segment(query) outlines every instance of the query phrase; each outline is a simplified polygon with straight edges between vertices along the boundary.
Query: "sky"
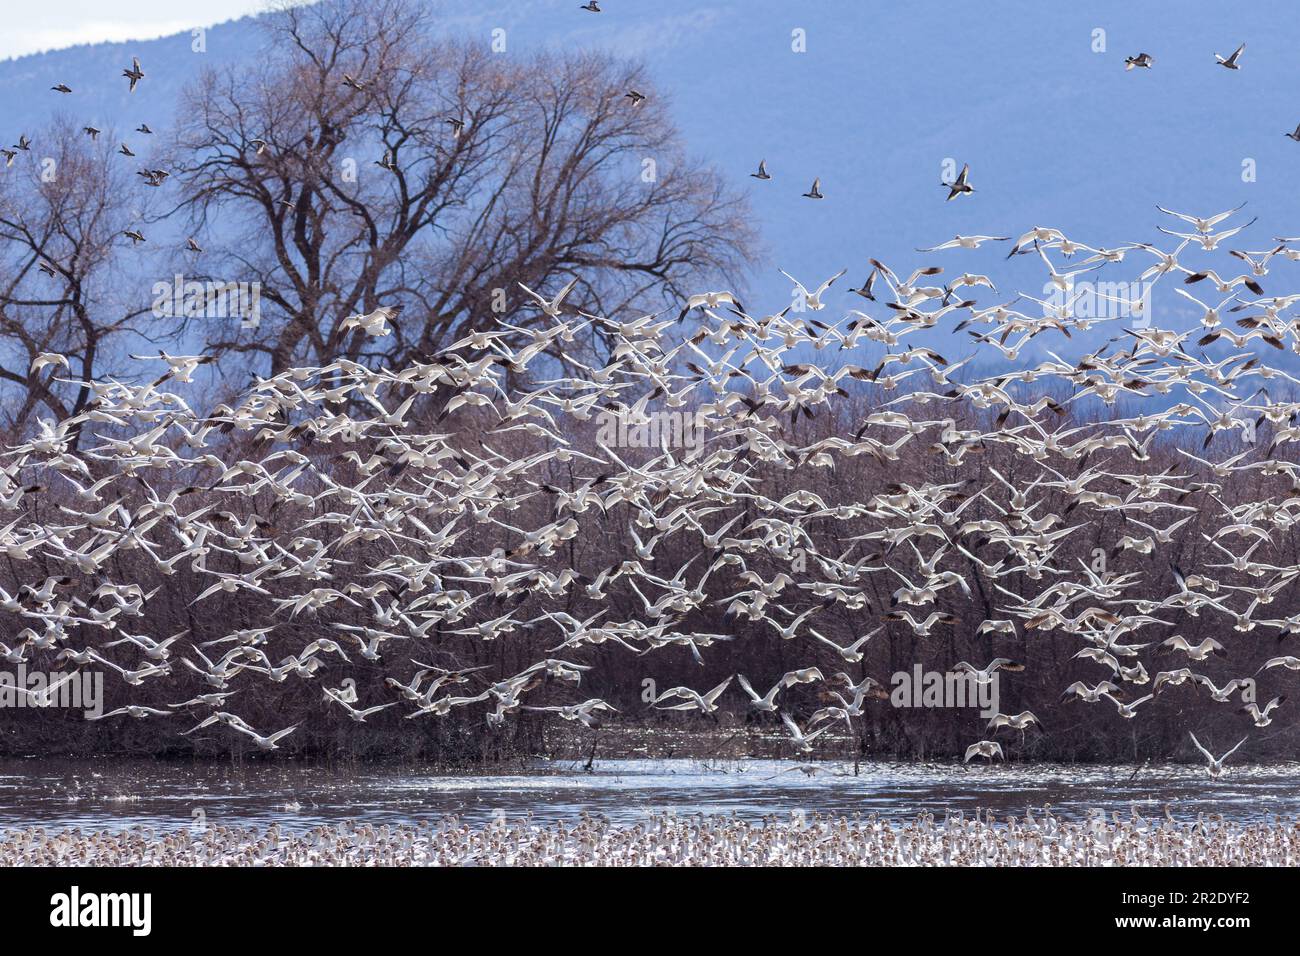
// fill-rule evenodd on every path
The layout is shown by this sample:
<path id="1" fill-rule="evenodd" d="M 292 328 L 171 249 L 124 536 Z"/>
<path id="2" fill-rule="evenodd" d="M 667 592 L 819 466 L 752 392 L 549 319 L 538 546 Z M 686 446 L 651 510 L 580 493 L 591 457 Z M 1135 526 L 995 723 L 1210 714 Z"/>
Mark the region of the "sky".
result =
<path id="1" fill-rule="evenodd" d="M 25 3 L 22 17 L 6 17 L 5 29 L 0 32 L 0 60 L 35 53 L 89 43 L 152 39 L 203 26 L 208 26 L 264 10 L 266 0 L 111 0 L 48 0 L 44 2 Z"/>

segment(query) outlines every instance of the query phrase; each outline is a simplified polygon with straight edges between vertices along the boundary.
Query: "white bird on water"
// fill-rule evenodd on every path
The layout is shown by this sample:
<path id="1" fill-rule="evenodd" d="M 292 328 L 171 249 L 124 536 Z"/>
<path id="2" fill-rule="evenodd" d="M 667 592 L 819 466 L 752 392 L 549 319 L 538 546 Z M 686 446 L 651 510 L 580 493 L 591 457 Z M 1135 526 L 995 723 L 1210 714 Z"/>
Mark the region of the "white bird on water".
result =
<path id="1" fill-rule="evenodd" d="M 982 740 L 970 745 L 965 752 L 963 763 L 967 763 L 973 758 L 978 756 L 987 758 L 990 763 L 995 759 L 1001 760 L 1005 759 L 1001 745 L 995 741 L 987 740 Z"/>

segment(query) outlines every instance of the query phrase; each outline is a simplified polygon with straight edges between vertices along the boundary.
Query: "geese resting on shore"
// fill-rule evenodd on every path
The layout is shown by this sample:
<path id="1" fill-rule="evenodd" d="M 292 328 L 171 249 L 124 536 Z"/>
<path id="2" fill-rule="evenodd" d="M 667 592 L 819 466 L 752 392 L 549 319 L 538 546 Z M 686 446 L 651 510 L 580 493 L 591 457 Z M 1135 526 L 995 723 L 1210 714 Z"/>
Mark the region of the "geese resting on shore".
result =
<path id="1" fill-rule="evenodd" d="M 477 825 L 451 816 L 413 826 L 346 822 L 300 829 L 274 824 L 265 828 L 207 825 L 170 831 L 136 826 L 117 833 L 32 828 L 6 831 L 0 850 L 0 865 L 155 866 L 223 865 L 234 866 L 540 866 L 544 865 L 673 866 L 1295 866 L 1300 860 L 1300 828 L 1291 820 L 1242 824 L 1211 815 L 1179 821 L 1166 806 L 1164 815 L 1096 814 L 1087 821 L 1060 818 L 1050 808 L 1032 808 L 1021 815 L 951 812 L 941 818 L 928 812 L 900 822 L 876 815 L 742 818 L 729 815 L 654 814 L 642 823 L 617 824 L 587 813 L 570 822 L 543 823 L 524 818 Z"/>

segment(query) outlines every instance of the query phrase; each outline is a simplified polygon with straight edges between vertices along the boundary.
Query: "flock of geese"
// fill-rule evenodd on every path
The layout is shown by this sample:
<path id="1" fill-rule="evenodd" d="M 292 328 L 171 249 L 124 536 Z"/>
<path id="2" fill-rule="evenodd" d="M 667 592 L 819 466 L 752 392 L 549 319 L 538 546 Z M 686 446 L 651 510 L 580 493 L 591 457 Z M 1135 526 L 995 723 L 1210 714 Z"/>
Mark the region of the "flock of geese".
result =
<path id="1" fill-rule="evenodd" d="M 321 681 L 323 711 L 361 723 L 395 707 L 410 721 L 474 712 L 495 728 L 525 710 L 595 728 L 619 711 L 609 701 L 576 693 L 609 656 L 687 655 L 701 666 L 716 643 L 749 641 L 801 662 L 767 685 L 740 673 L 712 686 L 658 690 L 649 707 L 704 716 L 742 707 L 777 718 L 797 751 L 809 752 L 830 726 L 851 727 L 885 698 L 884 673 L 869 674 L 875 643 L 909 632 L 925 644 L 962 627 L 1009 650 L 987 662 L 949 662 L 980 684 L 1025 673 L 1019 649 L 1066 634 L 1096 678 L 1063 688 L 1064 700 L 1109 707 L 1134 720 L 1158 694 L 1179 693 L 1208 707 L 1237 702 L 1244 724 L 1267 727 L 1286 697 L 1254 701 L 1260 675 L 1300 671 L 1285 642 L 1300 633 L 1300 614 L 1281 610 L 1300 576 L 1286 533 L 1300 514 L 1300 465 L 1283 456 L 1300 437 L 1296 379 L 1250 346 L 1300 353 L 1299 295 L 1265 294 L 1271 264 L 1300 257 L 1283 239 L 1248 272 L 1225 280 L 1191 258 L 1207 248 L 1186 237 L 1170 251 L 1142 242 L 1103 249 L 1039 226 L 1016 239 L 1013 251 L 1041 258 L 1051 276 L 1074 276 L 1139 257 L 1144 295 L 1194 303 L 1179 328 L 1091 316 L 1024 295 L 981 307 L 963 291 L 992 281 L 932 264 L 906 272 L 872 260 L 872 273 L 839 320 L 822 321 L 835 278 L 801 285 L 795 302 L 770 315 L 747 312 L 731 292 L 699 293 L 669 313 L 611 319 L 570 305 L 572 283 L 549 297 L 522 289 L 536 320 L 471 331 L 436 354 L 401 368 L 370 368 L 347 360 L 283 370 L 207 412 L 192 408 L 182 393 L 207 356 L 137 356 L 162 370 L 143 383 L 97 381 L 82 414 L 41 426 L 0 458 L 0 547 L 14 580 L 0 595 L 6 635 L 0 658 L 115 674 L 128 697 L 164 685 L 175 703 L 130 701 L 102 715 L 236 735 L 274 751 L 299 724 L 259 730 L 237 712 L 241 692 L 254 683 Z M 690 416 L 695 440 L 613 441 L 601 423 L 646 429 L 669 414 Z M 1042 730 L 1035 714 L 998 714 L 965 758 L 1003 758 L 1001 734 Z M 811 475 L 845 469 L 860 455 L 882 466 L 875 486 L 846 482 L 827 497 L 807 489 Z M 1242 666 L 1233 635 L 1271 635 L 1279 651 L 1257 666 Z M 1093 534 L 1105 522 L 1108 563 L 1065 557 L 1071 538 Z M 944 606 L 950 595 L 984 594 L 987 619 L 963 623 Z M 1057 352 L 1084 329 L 1112 326 L 1102 345 L 1068 361 Z M 399 313 L 386 307 L 350 320 L 361 335 L 386 337 Z M 173 632 L 154 624 L 154 602 L 183 600 L 190 626 Z M 356 682 L 337 677 L 384 666 L 386 695 L 359 699 Z M 940 327 L 971 353 L 951 360 L 914 337 Z M 1243 668 L 1221 687 L 1204 672 L 1204 661 L 1228 659 Z M 1020 461 L 1010 478 L 980 459 L 1001 445 Z M 66 357 L 42 354 L 32 372 L 65 382 Z M 1205 237 L 1230 217 L 1175 214 Z M 503 670 L 514 654 L 544 638 L 545 652 L 526 666 Z M 1154 466 L 1158 436 L 1174 441 L 1178 465 Z M 951 255 L 998 236 L 957 237 L 936 247 Z M 1244 740 L 1218 758 L 1193 738 L 1215 776 Z M 581 542 L 617 541 L 611 565 Z M 231 599 L 258 627 L 228 625 Z M 817 690 L 815 710 L 789 697 L 800 686 Z M 1253 493 L 1238 502 L 1231 482 L 1249 476 Z M 1202 553 L 1189 569 L 1171 556 Z M 1129 300 L 1123 316 L 1153 312 Z M 1024 362 L 1032 341 L 1043 358 Z"/>
<path id="2" fill-rule="evenodd" d="M 675 686 L 654 694 L 650 708 L 709 716 L 726 706 L 770 715 L 805 754 L 831 727 L 852 727 L 886 696 L 881 674 L 866 674 L 874 644 L 908 632 L 925 643 L 964 625 L 945 605 L 951 594 L 982 595 L 989 614 L 969 627 L 1009 648 L 1067 634 L 1095 676 L 1063 688 L 1063 701 L 1108 707 L 1133 720 L 1162 692 L 1241 707 L 1243 722 L 1266 728 L 1286 697 L 1254 700 L 1257 677 L 1300 669 L 1284 642 L 1300 633 L 1300 614 L 1277 611 L 1300 577 L 1300 560 L 1284 543 L 1300 512 L 1300 465 L 1283 456 L 1300 437 L 1296 378 L 1259 351 L 1300 352 L 1299 295 L 1264 292 L 1275 263 L 1300 260 L 1295 238 L 1228 253 L 1245 270 L 1218 272 L 1196 258 L 1235 238 L 1254 222 L 1221 229 L 1237 209 L 1203 217 L 1161 208 L 1180 227 L 1160 229 L 1178 244 L 1092 245 L 1039 225 L 1018 236 L 962 235 L 918 251 L 955 257 L 992 242 L 1041 261 L 1057 299 L 1000 295 L 991 278 L 937 264 L 895 269 L 876 259 L 837 320 L 823 319 L 843 270 L 818 283 L 793 282 L 796 298 L 775 313 L 748 312 L 732 291 L 699 292 L 668 313 L 616 318 L 583 312 L 568 300 L 576 282 L 547 294 L 521 287 L 527 324 L 496 322 L 402 368 L 372 368 L 343 359 L 260 378 L 234 400 L 200 411 L 182 393 L 211 355 L 135 356 L 159 368 L 141 384 L 115 379 L 82 385 L 68 378 L 68 357 L 44 352 L 30 366 L 31 377 L 90 389 L 84 412 L 41 427 L 0 457 L 0 547 L 11 579 L 0 591 L 3 661 L 67 670 L 48 690 L 19 690 L 41 703 L 87 667 L 116 676 L 126 697 L 165 686 L 173 703 L 127 701 L 96 719 L 156 720 L 184 733 L 228 733 L 275 751 L 301 724 L 259 729 L 236 711 L 249 684 L 319 681 L 324 713 L 361 723 L 393 709 L 408 721 L 472 712 L 496 729 L 524 710 L 595 728 L 620 710 L 579 690 L 607 655 L 687 655 L 702 666 L 715 643 L 778 641 L 800 664 L 765 684 L 739 672 L 710 687 Z M 1080 278 L 1137 259 L 1141 295 L 1105 294 L 1115 318 L 1079 315 Z M 808 490 L 803 477 L 865 455 L 900 478 L 828 498 Z M 1280 652 L 1220 686 L 1197 667 L 1233 654 L 1232 635 L 1260 631 L 1276 637 Z M 604 420 L 647 431 L 667 416 L 688 417 L 699 440 L 619 444 L 598 436 Z M 964 758 L 1003 759 L 1002 735 L 1043 729 L 1028 710 L 994 716 Z M 983 664 L 954 659 L 950 666 L 981 684 L 1026 672 L 1025 664 L 1002 654 Z M 1072 537 L 1110 527 L 1109 565 L 1065 557 Z M 402 316 L 396 303 L 343 322 L 360 336 L 387 337 Z M 190 626 L 158 631 L 153 603 L 183 595 Z M 507 671 L 500 647 L 548 637 L 546 655 Z M 383 666 L 385 694 L 362 700 L 348 672 Z M 580 543 L 589 537 L 620 542 L 615 563 L 592 567 Z M 1068 359 L 1059 355 L 1077 334 L 1109 327 L 1100 347 Z M 1011 478 L 979 461 L 995 445 L 1011 450 L 1021 464 Z M 1159 436 L 1177 441 L 1180 467 L 1149 468 Z M 1248 738 L 1217 757 L 1192 735 L 1213 777 Z M 262 625 L 230 627 L 223 612 L 234 600 Z M 1158 288 L 1164 316 L 1182 320 L 1167 328 L 1144 322 Z M 1216 560 L 1183 569 L 1162 556 L 1199 551 Z M 1234 502 L 1236 477 L 1257 479 L 1258 499 Z M 967 166 L 948 184 L 948 199 L 973 192 Z M 789 701 L 798 686 L 815 686 L 819 707 Z M 133 92 L 146 75 L 136 58 L 123 74 Z M 691 559 L 669 567 L 661 555 L 686 547 Z M 967 296 L 984 288 L 1003 301 L 986 306 Z M 701 626 L 725 608 L 726 632 Z M 1177 632 L 1196 625 L 1214 632 L 1195 641 Z M 945 332 L 950 359 L 926 344 Z M 1219 64 L 1239 70 L 1244 44 Z M 1190 541 L 1192 518 L 1215 525 Z M 31 148 L 24 134 L 5 160 Z M 824 199 L 819 178 L 804 196 Z M 1125 68 L 1152 66 L 1142 53 Z"/>
<path id="3" fill-rule="evenodd" d="M 753 821 L 727 815 L 696 816 L 658 814 L 641 823 L 619 824 L 585 813 L 572 822 L 541 823 L 528 818 L 477 826 L 452 816 L 413 825 L 347 823 L 300 830 L 273 824 L 264 829 L 223 826 L 167 831 L 141 826 L 114 833 L 36 828 L 8 831 L 0 853 L 0 865 L 49 866 L 349 866 L 531 866 L 564 865 L 629 866 L 767 866 L 772 865 L 917 866 L 1295 866 L 1300 859 L 1300 829 L 1290 820 L 1242 824 L 1205 814 L 1192 821 L 1176 821 L 1167 805 L 1163 814 L 1146 817 L 1134 807 L 1128 815 L 1097 813 L 1087 821 L 1064 819 L 1045 806 L 1000 819 L 991 813 L 922 814 L 907 822 L 895 822 L 877 815 L 833 816 L 813 815 L 792 821 L 775 815 Z"/>

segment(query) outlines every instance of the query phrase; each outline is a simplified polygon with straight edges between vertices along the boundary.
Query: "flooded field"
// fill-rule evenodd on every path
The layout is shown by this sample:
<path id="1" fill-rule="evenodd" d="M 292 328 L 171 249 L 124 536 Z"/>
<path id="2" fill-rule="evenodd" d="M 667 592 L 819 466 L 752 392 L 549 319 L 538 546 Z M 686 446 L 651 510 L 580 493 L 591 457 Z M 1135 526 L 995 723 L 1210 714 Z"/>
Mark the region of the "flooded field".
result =
<path id="1" fill-rule="evenodd" d="M 1001 818 L 1048 806 L 1061 819 L 1084 820 L 1093 810 L 1164 817 L 1166 807 L 1179 821 L 1215 814 L 1242 825 L 1300 816 L 1300 764 L 1234 767 L 1226 777 L 1211 781 L 1200 767 L 1031 766 L 862 763 L 856 776 L 852 764 L 774 760 L 709 761 L 680 759 L 597 760 L 589 771 L 579 762 L 532 762 L 510 771 L 451 773 L 406 765 L 368 765 L 340 768 L 247 763 L 240 765 L 124 761 L 66 761 L 41 759 L 0 761 L 0 830 L 37 826 L 113 830 L 142 825 L 168 831 L 203 824 L 236 827 L 278 825 L 293 830 L 346 822 L 397 825 L 429 824 L 451 815 L 473 825 L 528 817 L 540 825 L 573 821 L 588 813 L 622 825 L 645 821 L 654 813 L 730 815 L 754 821 L 771 816 L 876 814 L 900 822 L 924 813 L 991 811 Z"/>

